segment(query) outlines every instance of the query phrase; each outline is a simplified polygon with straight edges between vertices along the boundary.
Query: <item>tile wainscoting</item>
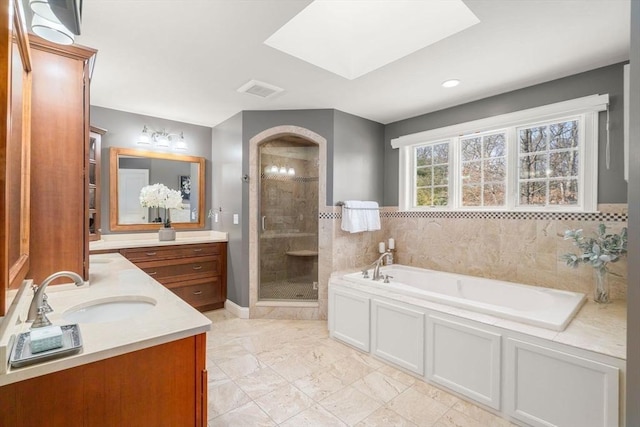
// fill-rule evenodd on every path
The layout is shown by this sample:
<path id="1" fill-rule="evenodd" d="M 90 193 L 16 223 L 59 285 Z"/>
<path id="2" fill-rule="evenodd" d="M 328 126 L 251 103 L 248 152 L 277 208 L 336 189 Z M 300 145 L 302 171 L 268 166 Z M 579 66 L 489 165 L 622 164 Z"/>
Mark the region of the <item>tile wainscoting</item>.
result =
<path id="1" fill-rule="evenodd" d="M 582 292 L 591 296 L 595 278 L 591 266 L 582 265 L 575 269 L 567 267 L 560 257 L 567 252 L 578 252 L 571 242 L 563 240 L 565 229 L 583 229 L 586 237 L 595 233 L 600 223 L 606 224 L 609 232 L 619 233 L 627 224 L 627 204 L 601 204 L 598 213 L 469 212 L 411 212 L 388 208 L 381 209 L 381 231 L 352 234 L 340 230 L 341 208 L 335 208 L 332 214 L 320 214 L 321 230 L 326 222 L 332 223 L 332 245 L 333 271 L 353 269 L 367 265 L 377 258 L 377 243 L 392 237 L 396 240 L 395 262 L 405 265 L 560 289 Z M 610 264 L 610 277 L 611 295 L 612 299 L 626 299 L 627 283 L 627 263 L 625 257 L 618 262 Z"/>

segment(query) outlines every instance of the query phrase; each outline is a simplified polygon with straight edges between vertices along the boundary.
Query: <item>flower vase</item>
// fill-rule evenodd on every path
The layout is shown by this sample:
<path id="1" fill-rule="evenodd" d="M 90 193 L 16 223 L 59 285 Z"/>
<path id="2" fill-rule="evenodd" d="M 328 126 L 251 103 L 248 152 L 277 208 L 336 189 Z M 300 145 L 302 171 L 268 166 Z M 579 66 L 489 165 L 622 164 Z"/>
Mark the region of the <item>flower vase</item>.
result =
<path id="1" fill-rule="evenodd" d="M 159 241 L 172 241 L 176 239 L 176 232 L 174 228 L 172 227 L 163 227 L 159 229 Z"/>
<path id="2" fill-rule="evenodd" d="M 607 269 L 603 268 L 595 268 L 594 271 L 595 280 L 594 299 L 595 303 L 610 303 L 609 290 L 609 277 Z"/>

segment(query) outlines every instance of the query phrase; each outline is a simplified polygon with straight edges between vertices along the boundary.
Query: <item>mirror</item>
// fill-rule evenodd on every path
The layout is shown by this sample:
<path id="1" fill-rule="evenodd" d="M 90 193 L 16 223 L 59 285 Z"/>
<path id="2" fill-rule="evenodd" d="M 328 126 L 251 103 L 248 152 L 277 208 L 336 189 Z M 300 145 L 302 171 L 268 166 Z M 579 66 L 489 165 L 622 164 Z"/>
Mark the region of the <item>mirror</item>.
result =
<path id="1" fill-rule="evenodd" d="M 4 250 L 0 248 L 0 269 L 3 273 L 0 289 L 0 317 L 5 314 L 29 269 L 29 185 L 29 171 L 30 165 L 29 154 L 31 121 L 31 66 L 28 36 L 25 28 L 21 1 L 9 2 L 10 8 L 3 8 L 1 15 L 3 31 L 0 37 L 3 41 L 0 54 L 5 64 L 9 65 L 9 73 L 4 75 L 1 93 L 2 103 L 9 126 L 2 126 L 0 148 L 0 168 L 5 174 L 0 180 L 3 184 L 3 205 L 0 209 L 0 219 L 4 232 L 0 233 Z"/>
<path id="2" fill-rule="evenodd" d="M 203 228 L 205 223 L 205 159 L 201 157 L 162 153 L 126 148 L 110 147 L 109 195 L 110 231 L 133 231 L 156 230 L 160 227 L 157 217 L 165 218 L 164 209 L 142 207 L 140 203 L 140 191 L 144 186 L 161 182 L 170 189 L 180 191 L 182 196 L 182 209 L 172 209 L 170 214 L 172 226 L 179 229 Z"/>

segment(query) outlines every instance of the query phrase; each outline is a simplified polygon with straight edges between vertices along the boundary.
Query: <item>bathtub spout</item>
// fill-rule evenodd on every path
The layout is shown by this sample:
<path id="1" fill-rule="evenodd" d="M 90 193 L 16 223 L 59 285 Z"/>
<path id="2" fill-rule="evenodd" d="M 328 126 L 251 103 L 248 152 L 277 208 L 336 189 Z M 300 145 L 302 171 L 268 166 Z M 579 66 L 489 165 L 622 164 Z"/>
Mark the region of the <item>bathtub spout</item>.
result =
<path id="1" fill-rule="evenodd" d="M 380 273 L 380 267 L 383 262 L 384 258 L 387 257 L 391 256 L 391 252 L 386 252 L 382 254 L 381 254 L 379 258 L 373 263 L 374 267 L 372 280 L 373 280 L 377 281 L 382 279 L 382 277 Z"/>

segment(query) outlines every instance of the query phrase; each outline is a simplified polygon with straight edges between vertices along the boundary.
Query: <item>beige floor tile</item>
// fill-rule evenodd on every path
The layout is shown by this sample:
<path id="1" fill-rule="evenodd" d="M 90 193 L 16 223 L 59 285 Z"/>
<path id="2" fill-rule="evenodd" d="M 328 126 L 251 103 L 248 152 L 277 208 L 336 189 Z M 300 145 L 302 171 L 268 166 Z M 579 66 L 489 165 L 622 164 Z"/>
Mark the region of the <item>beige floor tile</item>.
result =
<path id="1" fill-rule="evenodd" d="M 347 425 L 329 412 L 319 405 L 314 405 L 288 420 L 280 425 L 282 427 L 346 427 Z"/>
<path id="2" fill-rule="evenodd" d="M 420 381 L 413 376 L 393 367 L 389 365 L 384 365 L 378 369 L 378 373 L 379 372 L 391 378 L 400 382 L 405 385 L 409 386 L 413 385 L 416 381 Z"/>
<path id="3" fill-rule="evenodd" d="M 383 374 L 378 371 L 375 371 L 352 384 L 353 387 L 367 395 L 383 403 L 387 403 L 409 387 L 408 386 Z"/>
<path id="4" fill-rule="evenodd" d="M 350 354 L 350 350 L 345 348 L 335 348 L 320 344 L 315 343 L 310 345 L 308 351 L 305 352 L 303 356 L 304 360 L 312 364 L 316 364 L 325 367 L 349 356 Z"/>
<path id="5" fill-rule="evenodd" d="M 266 365 L 261 362 L 252 354 L 246 354 L 235 358 L 217 362 L 217 366 L 226 374 L 231 378 L 234 379 L 246 376 L 266 366 Z"/>
<path id="6" fill-rule="evenodd" d="M 227 380 L 208 387 L 208 415 L 209 419 L 216 417 L 239 407 L 247 403 L 251 400 L 248 395 L 243 392 L 237 385 L 230 380 Z"/>
<path id="7" fill-rule="evenodd" d="M 207 363 L 208 380 L 209 386 L 215 385 L 218 383 L 223 382 L 229 380 L 229 378 L 222 370 L 212 363 Z"/>
<path id="8" fill-rule="evenodd" d="M 292 358 L 271 365 L 271 368 L 284 377 L 287 381 L 292 382 L 296 381 L 298 379 L 306 376 L 312 374 L 322 368 L 321 366 L 313 365 L 299 358 Z"/>
<path id="9" fill-rule="evenodd" d="M 320 401 L 334 393 L 345 387 L 342 381 L 330 372 L 325 370 L 321 370 L 319 371 L 301 378 L 295 381 L 293 384 L 310 397 L 316 401 Z"/>
<path id="10" fill-rule="evenodd" d="M 358 359 L 353 357 L 347 357 L 331 365 L 328 369 L 330 373 L 341 380 L 344 385 L 349 385 L 374 371 L 375 369 Z"/>
<path id="11" fill-rule="evenodd" d="M 408 420 L 392 410 L 386 407 L 382 407 L 356 425 L 356 427 L 416 427 L 416 424 Z"/>
<path id="12" fill-rule="evenodd" d="M 452 406 L 456 403 L 460 401 L 460 399 L 453 395 L 430 384 L 423 381 L 416 381 L 411 387 L 417 391 L 431 398 L 448 407 Z"/>
<path id="13" fill-rule="evenodd" d="M 265 366 L 257 370 L 246 376 L 235 379 L 235 383 L 249 396 L 253 399 L 256 399 L 271 392 L 288 383 L 285 379 L 270 368 Z"/>
<path id="14" fill-rule="evenodd" d="M 209 420 L 209 427 L 272 427 L 277 425 L 272 419 L 253 402 L 248 403 L 225 414 Z"/>
<path id="15" fill-rule="evenodd" d="M 329 396 L 320 402 L 323 407 L 341 420 L 349 425 L 354 425 L 366 418 L 383 405 L 380 402 L 372 398 L 350 386 L 343 389 Z"/>
<path id="16" fill-rule="evenodd" d="M 368 366 L 373 369 L 378 369 L 385 365 L 384 363 L 369 355 L 357 350 L 351 349 L 350 357 Z"/>
<path id="17" fill-rule="evenodd" d="M 450 409 L 445 405 L 417 391 L 413 388 L 409 388 L 397 397 L 389 402 L 387 406 L 391 409 L 419 426 L 430 427 L 443 415 Z"/>
<path id="18" fill-rule="evenodd" d="M 291 384 L 287 384 L 272 392 L 257 399 L 255 401 L 260 407 L 264 411 L 277 423 L 281 423 L 311 406 L 314 403 L 313 400 Z"/>
<path id="19" fill-rule="evenodd" d="M 497 416 L 469 402 L 459 399 L 452 407 L 452 409 L 457 411 L 480 423 L 480 425 L 485 425 L 495 427 L 507 427 L 515 425 L 507 420 Z"/>

